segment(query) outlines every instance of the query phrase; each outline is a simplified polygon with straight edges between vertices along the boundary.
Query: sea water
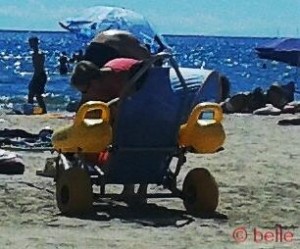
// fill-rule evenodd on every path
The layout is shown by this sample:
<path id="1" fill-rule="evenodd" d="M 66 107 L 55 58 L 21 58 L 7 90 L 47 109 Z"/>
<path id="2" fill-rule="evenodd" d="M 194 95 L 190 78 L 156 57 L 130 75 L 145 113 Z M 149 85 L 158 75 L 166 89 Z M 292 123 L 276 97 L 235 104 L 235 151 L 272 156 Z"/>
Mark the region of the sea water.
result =
<path id="1" fill-rule="evenodd" d="M 275 38 L 231 37 L 191 36 L 184 36 L 164 35 L 165 39 L 174 52 L 176 59 L 180 66 L 185 67 L 213 69 L 218 71 L 228 77 L 231 83 L 231 90 L 232 94 L 242 91 L 250 91 L 256 87 L 260 87 L 265 90 L 274 82 L 287 83 L 290 81 L 297 81 L 297 69 L 286 64 L 259 59 L 255 52 L 255 47 L 270 41 Z M 46 95 L 45 100 L 49 110 L 63 111 L 69 102 L 80 98 L 80 94 L 70 86 L 70 74 L 65 76 L 60 75 L 58 69 L 58 62 L 59 54 L 64 51 L 69 57 L 80 49 L 85 50 L 88 41 L 76 38 L 73 34 L 66 32 L 36 32 L 14 31 L 0 31 L 0 106 L 9 106 L 15 104 L 21 104 L 26 102 L 28 90 L 28 84 L 31 78 L 33 71 L 28 40 L 30 36 L 37 36 L 40 40 L 40 47 L 44 52 L 46 56 L 45 66 L 48 74 L 48 81 L 46 87 Z"/>

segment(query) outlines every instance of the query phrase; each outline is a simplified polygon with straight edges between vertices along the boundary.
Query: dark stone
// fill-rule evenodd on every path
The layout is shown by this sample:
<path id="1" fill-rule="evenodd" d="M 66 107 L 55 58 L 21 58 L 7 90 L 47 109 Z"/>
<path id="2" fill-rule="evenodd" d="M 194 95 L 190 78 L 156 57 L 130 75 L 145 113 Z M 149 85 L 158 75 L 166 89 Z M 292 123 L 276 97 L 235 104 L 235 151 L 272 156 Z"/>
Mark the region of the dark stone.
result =
<path id="1" fill-rule="evenodd" d="M 78 110 L 79 106 L 79 101 L 70 101 L 66 107 L 66 111 L 71 112 L 76 112 Z"/>

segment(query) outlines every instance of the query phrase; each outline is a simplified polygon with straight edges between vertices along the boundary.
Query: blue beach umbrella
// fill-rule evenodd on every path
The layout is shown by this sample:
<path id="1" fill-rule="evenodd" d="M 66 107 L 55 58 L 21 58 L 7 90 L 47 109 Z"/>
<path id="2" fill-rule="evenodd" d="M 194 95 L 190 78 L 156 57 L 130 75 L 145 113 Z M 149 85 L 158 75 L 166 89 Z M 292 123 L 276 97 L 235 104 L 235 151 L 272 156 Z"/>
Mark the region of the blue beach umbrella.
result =
<path id="1" fill-rule="evenodd" d="M 275 39 L 277 40 L 262 45 L 255 48 L 256 52 L 259 57 L 259 58 L 277 61 L 280 62 L 286 63 L 292 66 L 300 67 L 300 39 L 294 38 L 283 38 L 281 39 Z"/>
<path id="2" fill-rule="evenodd" d="M 158 35 L 154 30 L 149 22 L 141 15 L 131 10 L 123 8 L 118 7 L 102 6 L 95 6 L 87 9 L 83 9 L 79 15 L 72 17 L 70 17 L 58 23 L 63 28 L 73 33 L 82 38 L 91 39 L 99 32 L 111 29 L 116 29 L 128 31 L 132 33 L 140 42 L 149 44 L 154 49 L 158 47 L 157 41 L 155 41 L 155 37 L 159 39 L 164 44 L 166 44 L 161 37 L 158 37 Z"/>
<path id="3" fill-rule="evenodd" d="M 296 73 L 296 78 L 295 80 L 297 83 L 298 79 L 298 69 L 300 66 L 300 39 L 294 38 L 283 38 L 281 39 L 277 39 L 274 41 L 267 43 L 255 48 L 256 51 L 259 58 L 265 59 L 272 60 L 285 63 L 295 67 L 297 68 Z M 300 94 L 300 91 L 297 86 L 297 88 L 294 93 Z"/>

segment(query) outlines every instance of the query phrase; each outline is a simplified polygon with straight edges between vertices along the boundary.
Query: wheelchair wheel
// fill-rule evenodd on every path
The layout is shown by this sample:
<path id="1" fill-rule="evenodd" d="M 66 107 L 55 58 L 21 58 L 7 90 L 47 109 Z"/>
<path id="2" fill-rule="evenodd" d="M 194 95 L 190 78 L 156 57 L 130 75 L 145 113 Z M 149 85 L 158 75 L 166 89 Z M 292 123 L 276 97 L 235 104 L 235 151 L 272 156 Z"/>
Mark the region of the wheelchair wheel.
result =
<path id="1" fill-rule="evenodd" d="M 63 214 L 70 215 L 78 215 L 86 213 L 91 209 L 93 200 L 92 186 L 90 178 L 88 174 L 84 169 L 78 167 L 74 167 L 67 170 L 61 172 L 57 180 L 56 185 L 56 197 L 57 205 L 59 209 Z"/>
<path id="2" fill-rule="evenodd" d="M 203 168 L 195 168 L 188 173 L 184 180 L 183 187 L 183 191 L 182 189 L 184 200 L 184 205 L 188 213 L 197 216 L 203 214 L 211 213 L 215 211 L 218 205 L 218 201 L 219 195 L 218 186 L 214 178 L 208 170 Z"/>

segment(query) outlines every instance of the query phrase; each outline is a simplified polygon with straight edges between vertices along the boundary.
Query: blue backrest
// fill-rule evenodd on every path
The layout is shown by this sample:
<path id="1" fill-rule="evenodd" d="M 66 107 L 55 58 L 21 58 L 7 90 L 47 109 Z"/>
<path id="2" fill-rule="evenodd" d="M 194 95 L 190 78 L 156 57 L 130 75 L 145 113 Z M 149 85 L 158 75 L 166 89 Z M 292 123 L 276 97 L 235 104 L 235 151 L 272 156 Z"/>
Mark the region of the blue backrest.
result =
<path id="1" fill-rule="evenodd" d="M 183 95 L 179 96 L 172 88 L 170 84 L 169 68 L 162 68 L 158 67 L 149 69 L 146 80 L 138 91 L 124 98 L 120 103 L 118 110 L 118 116 L 115 124 L 113 136 L 113 150 L 109 162 L 109 167 L 108 182 L 119 183 L 162 183 L 163 179 L 166 174 L 171 157 L 176 152 L 178 133 L 181 121 L 182 112 L 186 109 L 181 101 Z"/>

